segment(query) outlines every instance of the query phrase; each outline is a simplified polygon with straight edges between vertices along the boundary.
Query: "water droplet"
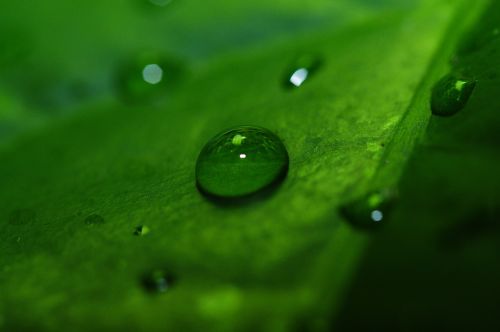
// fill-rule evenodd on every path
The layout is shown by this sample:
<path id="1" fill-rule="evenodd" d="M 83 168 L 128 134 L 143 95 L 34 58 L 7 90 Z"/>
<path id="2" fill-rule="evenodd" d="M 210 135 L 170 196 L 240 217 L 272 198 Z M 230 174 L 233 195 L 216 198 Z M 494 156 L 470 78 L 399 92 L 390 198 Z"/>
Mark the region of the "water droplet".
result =
<path id="1" fill-rule="evenodd" d="M 165 292 L 172 287 L 175 281 L 173 275 L 164 270 L 155 270 L 145 275 L 142 279 L 142 283 L 145 289 L 150 292 L 155 293 L 161 293 Z"/>
<path id="2" fill-rule="evenodd" d="M 141 236 L 143 236 L 149 233 L 150 232 L 150 228 L 149 227 L 144 225 L 139 225 L 141 226 L 137 226 L 134 231 L 134 235 Z"/>
<path id="3" fill-rule="evenodd" d="M 373 192 L 361 198 L 344 205 L 340 209 L 341 215 L 349 221 L 354 227 L 366 229 L 374 229 L 379 227 L 383 223 L 390 211 L 396 198 L 396 193 L 392 190 L 385 190 Z"/>
<path id="4" fill-rule="evenodd" d="M 99 225 L 104 223 L 104 218 L 101 216 L 97 214 L 92 214 L 88 216 L 87 216 L 84 221 L 86 225 Z"/>
<path id="5" fill-rule="evenodd" d="M 196 164 L 196 178 L 198 187 L 202 192 L 211 196 L 229 198 L 236 198 L 249 195 L 263 190 L 281 182 L 287 174 L 289 161 L 288 153 L 282 142 L 276 135 L 264 128 L 245 126 L 240 126 L 219 134 L 209 141 L 201 151 Z"/>
<path id="6" fill-rule="evenodd" d="M 452 75 L 446 75 L 436 83 L 432 91 L 431 102 L 431 110 L 434 115 L 443 116 L 450 116 L 458 112 L 465 106 L 475 87 L 475 81 L 463 79 L 460 79 Z"/>
<path id="7" fill-rule="evenodd" d="M 285 77 L 284 82 L 285 87 L 290 88 L 296 88 L 302 86 L 306 80 L 310 78 L 318 69 L 321 65 L 321 62 L 318 57 L 309 55 L 307 56 L 303 56 L 299 58 L 287 69 Z"/>
<path id="8" fill-rule="evenodd" d="M 13 225 L 25 225 L 33 223 L 36 219 L 36 212 L 30 209 L 18 209 L 13 211 L 12 212 L 9 217 L 9 223 Z"/>
<path id="9" fill-rule="evenodd" d="M 118 89 L 123 99 L 129 102 L 162 101 L 168 94 L 180 81 L 184 72 L 184 66 L 181 61 L 175 58 L 166 56 L 145 54 L 141 56 L 136 60 L 123 66 L 122 70 L 118 72 L 116 80 Z"/>

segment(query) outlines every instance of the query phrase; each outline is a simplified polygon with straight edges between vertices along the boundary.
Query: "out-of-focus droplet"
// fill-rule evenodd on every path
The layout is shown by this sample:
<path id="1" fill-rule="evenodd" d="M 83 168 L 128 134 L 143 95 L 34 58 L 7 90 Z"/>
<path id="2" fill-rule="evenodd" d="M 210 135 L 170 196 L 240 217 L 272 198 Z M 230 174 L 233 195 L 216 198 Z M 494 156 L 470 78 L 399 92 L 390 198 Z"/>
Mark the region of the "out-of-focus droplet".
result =
<path id="1" fill-rule="evenodd" d="M 464 108 L 474 89 L 475 85 L 475 81 L 464 79 L 460 79 L 452 75 L 446 75 L 436 83 L 432 91 L 431 102 L 431 110 L 434 115 L 443 116 L 451 116 Z"/>
<path id="2" fill-rule="evenodd" d="M 274 134 L 268 130 L 263 128 L 247 126 L 240 126 L 221 133 L 210 140 L 200 152 L 196 166 L 196 179 L 199 189 L 207 195 L 230 199 L 250 195 L 277 184 L 283 180 L 288 170 L 289 158 L 285 147 L 280 139 Z"/>
<path id="3" fill-rule="evenodd" d="M 368 229 L 376 229 L 383 223 L 390 212 L 396 198 L 396 194 L 394 190 L 382 190 L 373 192 L 358 199 L 341 206 L 340 211 L 341 215 L 352 225 L 357 228 Z"/>
<path id="4" fill-rule="evenodd" d="M 118 72 L 116 79 L 118 90 L 122 98 L 128 102 L 143 103 L 147 102 L 155 103 L 163 101 L 179 84 L 185 71 L 185 67 L 181 61 L 173 57 L 158 55 L 154 55 L 146 54 L 127 64 Z"/>
<path id="5" fill-rule="evenodd" d="M 144 288 L 148 291 L 152 293 L 161 293 L 165 292 L 170 289 L 173 285 L 175 281 L 173 275 L 166 271 L 161 269 L 157 269 L 159 270 L 154 270 L 145 275 L 142 279 L 142 284 Z"/>

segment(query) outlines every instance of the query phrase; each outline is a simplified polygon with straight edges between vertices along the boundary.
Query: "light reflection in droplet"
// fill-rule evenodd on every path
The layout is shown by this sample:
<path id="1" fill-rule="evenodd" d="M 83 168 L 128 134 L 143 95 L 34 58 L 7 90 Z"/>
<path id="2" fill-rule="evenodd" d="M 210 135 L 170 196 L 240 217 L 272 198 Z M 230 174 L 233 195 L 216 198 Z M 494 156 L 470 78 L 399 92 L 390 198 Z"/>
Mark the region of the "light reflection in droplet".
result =
<path id="1" fill-rule="evenodd" d="M 246 154 L 241 154 L 239 155 L 240 159 L 245 159 L 247 157 Z"/>
<path id="2" fill-rule="evenodd" d="M 309 72 L 306 68 L 299 68 L 292 74 L 289 80 L 290 82 L 291 83 L 297 87 L 301 86 L 303 82 L 307 79 Z"/>
<path id="3" fill-rule="evenodd" d="M 157 64 L 149 64 L 144 67 L 142 74 L 144 81 L 150 84 L 157 84 L 161 82 L 162 80 L 163 75 L 163 71 L 161 67 Z"/>
<path id="4" fill-rule="evenodd" d="M 373 210 L 371 213 L 371 219 L 376 222 L 380 222 L 383 218 L 383 213 L 379 210 Z"/>

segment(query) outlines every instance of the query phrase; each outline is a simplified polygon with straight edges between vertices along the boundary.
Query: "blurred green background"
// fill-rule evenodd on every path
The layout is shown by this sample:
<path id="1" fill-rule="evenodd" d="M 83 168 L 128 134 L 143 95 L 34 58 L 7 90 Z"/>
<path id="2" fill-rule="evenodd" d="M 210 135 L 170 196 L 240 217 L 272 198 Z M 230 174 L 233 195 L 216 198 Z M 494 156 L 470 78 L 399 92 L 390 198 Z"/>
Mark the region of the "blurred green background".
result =
<path id="1" fill-rule="evenodd" d="M 497 1 L 440 0 L 274 1 L 233 2 L 224 0 L 202 1 L 173 0 L 161 6 L 146 0 L 69 2 L 54 0 L 42 2 L 3 2 L 0 6 L 0 205 L 0 331 L 128 331 L 223 331 L 498 330 L 499 269 L 499 177 L 500 5 Z M 206 199 L 195 187 L 194 168 L 199 151 L 213 135 L 238 124 L 264 126 L 282 138 L 290 157 L 290 170 L 283 184 L 268 197 L 225 207 Z M 443 76 L 449 74 L 476 82 L 465 108 L 449 118 L 430 115 L 431 87 Z M 387 215 L 377 226 L 362 227 L 339 212 L 342 208 L 378 190 L 394 193 Z M 282 86 L 303 57 L 316 58 L 321 65 L 297 90 Z M 160 85 L 145 84 L 142 69 L 153 62 L 164 70 Z"/>

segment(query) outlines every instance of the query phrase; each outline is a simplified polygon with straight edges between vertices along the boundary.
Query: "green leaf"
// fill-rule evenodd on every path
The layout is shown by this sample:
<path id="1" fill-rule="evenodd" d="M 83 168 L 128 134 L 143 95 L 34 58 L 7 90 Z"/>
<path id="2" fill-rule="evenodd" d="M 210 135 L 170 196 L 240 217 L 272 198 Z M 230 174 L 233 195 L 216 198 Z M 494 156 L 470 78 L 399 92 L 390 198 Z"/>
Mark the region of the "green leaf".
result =
<path id="1" fill-rule="evenodd" d="M 327 330 L 332 326 L 413 329 L 432 326 L 441 307 L 452 308 L 440 317 L 448 325 L 465 309 L 452 298 L 459 287 L 467 288 L 460 299 L 480 297 L 463 283 L 476 279 L 472 269 L 484 267 L 479 295 L 495 287 L 494 241 L 480 241 L 483 247 L 460 249 L 469 225 L 456 218 L 496 207 L 498 182 L 497 131 L 498 51 L 499 39 L 494 37 L 453 56 L 459 42 L 473 25 L 472 36 L 494 29 L 498 20 L 478 18 L 499 16 L 498 3 L 487 9 L 487 1 L 360 1 L 272 2 L 231 3 L 220 0 L 213 4 L 213 15 L 207 12 L 207 4 L 175 2 L 161 9 L 138 6 L 112 11 L 118 4 L 94 2 L 82 12 L 82 27 L 71 26 L 76 5 L 57 2 L 29 9 L 33 12 L 61 12 L 54 23 L 40 14 L 26 29 L 41 28 L 33 38 L 45 46 L 36 49 L 37 58 L 14 65 L 10 56 L 0 58 L 0 67 L 8 77 L 25 76 L 29 84 L 1 81 L 15 95 L 35 96 L 32 87 L 43 86 L 42 96 L 79 76 L 94 88 L 87 97 L 44 103 L 35 98 L 23 106 L 43 116 L 45 125 L 28 131 L 23 117 L 11 121 L 20 127 L 5 139 L 0 155 L 0 328 L 12 331 L 25 329 L 86 331 L 90 330 L 275 331 L 299 329 Z M 233 206 L 222 206 L 207 199 L 196 189 L 194 172 L 197 155 L 210 138 L 225 129 L 240 125 L 264 126 L 282 138 L 290 156 L 289 174 L 280 188 L 267 198 Z M 115 98 L 113 59 L 125 59 L 145 49 L 170 53 L 176 48 L 190 69 L 167 91 L 163 103 L 126 103 Z M 350 226 L 338 213 L 339 206 L 383 188 L 399 188 L 399 202 L 379 232 L 371 233 Z M 466 108 L 451 118 L 431 118 L 430 97 L 433 84 L 450 71 L 478 79 Z M 311 54 L 321 59 L 321 65 L 299 89 L 284 89 L 282 82 L 297 59 Z M 15 25 L 21 5 L 8 3 L 5 13 L 17 13 L 2 26 Z M 452 237 L 453 250 L 440 249 L 440 235 Z M 60 65 L 64 81 L 45 74 Z M 54 26 L 69 26 L 69 32 L 50 35 Z M 60 108 L 59 118 L 47 111 L 50 107 Z M 155 48 L 163 37 L 172 44 Z M 30 73 L 24 65 L 34 63 L 37 71 Z M 494 300 L 484 302 L 485 311 L 493 308 Z M 163 293 L 149 292 L 161 282 Z M 137 236 L 137 228 L 149 231 Z M 469 303 L 469 310 L 481 311 Z"/>

